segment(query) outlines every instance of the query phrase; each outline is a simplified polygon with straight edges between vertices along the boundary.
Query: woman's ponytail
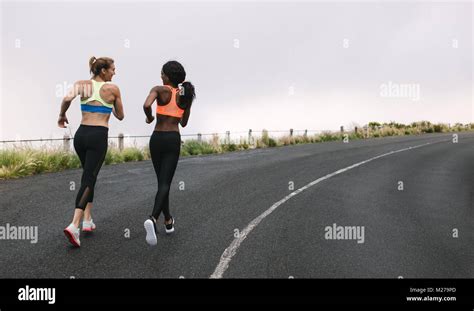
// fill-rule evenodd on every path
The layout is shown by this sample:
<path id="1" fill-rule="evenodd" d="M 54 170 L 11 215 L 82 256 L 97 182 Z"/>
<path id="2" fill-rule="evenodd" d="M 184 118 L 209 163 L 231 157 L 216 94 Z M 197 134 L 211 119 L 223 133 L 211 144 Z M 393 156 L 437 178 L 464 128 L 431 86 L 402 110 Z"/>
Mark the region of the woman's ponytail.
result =
<path id="1" fill-rule="evenodd" d="M 186 110 L 192 103 L 195 98 L 195 88 L 192 84 L 191 82 L 187 81 L 181 83 L 181 86 L 179 94 L 180 94 L 180 104 L 185 107 Z"/>

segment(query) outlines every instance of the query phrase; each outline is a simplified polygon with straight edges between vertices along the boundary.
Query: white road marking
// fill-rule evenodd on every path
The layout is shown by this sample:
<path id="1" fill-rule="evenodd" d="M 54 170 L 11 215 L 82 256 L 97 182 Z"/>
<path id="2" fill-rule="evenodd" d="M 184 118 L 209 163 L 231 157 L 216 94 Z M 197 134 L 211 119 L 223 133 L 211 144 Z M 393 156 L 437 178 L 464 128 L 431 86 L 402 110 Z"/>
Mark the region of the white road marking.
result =
<path id="1" fill-rule="evenodd" d="M 231 260 L 236 255 L 237 251 L 241 244 L 255 227 L 265 218 L 269 215 L 281 205 L 292 197 L 307 189 L 312 186 L 317 184 L 336 175 L 343 173 L 354 168 L 383 157 L 393 154 L 429 145 L 429 143 L 413 146 L 382 154 L 357 163 L 329 174 L 317 179 L 306 185 L 296 190 L 271 206 L 271 207 L 250 222 L 240 233 L 225 250 L 221 256 L 219 263 L 210 277 L 211 278 L 222 278 L 224 273 L 228 268 Z"/>

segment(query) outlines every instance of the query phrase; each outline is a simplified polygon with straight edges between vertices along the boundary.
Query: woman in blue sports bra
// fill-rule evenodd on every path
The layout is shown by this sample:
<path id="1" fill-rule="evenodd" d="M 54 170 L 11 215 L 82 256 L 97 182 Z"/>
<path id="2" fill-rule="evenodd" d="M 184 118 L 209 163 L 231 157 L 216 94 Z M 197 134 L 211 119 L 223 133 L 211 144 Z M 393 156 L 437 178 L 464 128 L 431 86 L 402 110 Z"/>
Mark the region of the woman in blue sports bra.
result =
<path id="1" fill-rule="evenodd" d="M 72 223 L 64 229 L 65 235 L 74 246 L 80 247 L 80 234 L 79 227 L 82 219 L 82 231 L 88 232 L 93 231 L 96 227 L 91 217 L 91 211 L 94 194 L 94 189 L 97 177 L 106 155 L 108 144 L 108 123 L 111 112 L 118 120 L 123 120 L 124 116 L 123 107 L 119 88 L 110 82 L 115 74 L 115 67 L 113 59 L 105 57 L 98 58 L 92 57 L 89 62 L 90 71 L 93 76 L 90 80 L 81 80 L 76 82 L 71 90 L 62 101 L 58 124 L 60 128 L 65 128 L 68 123 L 66 113 L 73 99 L 79 95 L 81 99 L 81 105 L 82 117 L 81 124 L 74 137 L 74 147 L 80 159 L 83 170 L 80 188 L 76 198 L 75 211 Z"/>

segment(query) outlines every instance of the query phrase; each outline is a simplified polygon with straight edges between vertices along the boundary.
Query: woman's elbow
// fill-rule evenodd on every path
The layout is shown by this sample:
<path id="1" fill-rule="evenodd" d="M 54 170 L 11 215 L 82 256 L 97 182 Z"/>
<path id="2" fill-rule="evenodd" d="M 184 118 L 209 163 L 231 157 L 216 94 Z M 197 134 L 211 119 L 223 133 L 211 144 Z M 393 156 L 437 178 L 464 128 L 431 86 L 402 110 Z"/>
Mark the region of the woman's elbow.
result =
<path id="1" fill-rule="evenodd" d="M 143 110 L 146 114 L 147 112 L 148 111 L 152 111 L 152 107 L 151 109 L 152 104 L 145 103 L 143 106 Z"/>

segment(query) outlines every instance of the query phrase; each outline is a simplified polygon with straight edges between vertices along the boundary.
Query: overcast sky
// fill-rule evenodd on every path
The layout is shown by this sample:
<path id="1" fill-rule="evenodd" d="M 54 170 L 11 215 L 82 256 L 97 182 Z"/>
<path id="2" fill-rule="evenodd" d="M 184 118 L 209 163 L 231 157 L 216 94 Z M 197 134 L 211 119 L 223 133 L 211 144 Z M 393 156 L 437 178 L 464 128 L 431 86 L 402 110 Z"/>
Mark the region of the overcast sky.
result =
<path id="1" fill-rule="evenodd" d="M 420 120 L 436 122 L 473 122 L 472 3 L 370 1 L 341 3 L 308 1 L 295 3 L 291 1 L 161 2 L 110 1 L 102 2 L 5 2 L 1 4 L 1 69 L 0 139 L 62 137 L 65 131 L 55 126 L 65 86 L 81 79 L 89 79 L 88 59 L 92 56 L 108 56 L 115 59 L 116 75 L 113 80 L 121 89 L 125 112 L 125 121 L 112 120 L 110 134 L 146 135 L 151 133 L 153 126 L 145 124 L 142 105 L 151 87 L 161 84 L 160 69 L 166 61 L 174 59 L 182 63 L 187 71 L 187 79 L 195 85 L 197 94 L 188 126 L 181 130 L 181 134 L 256 130 L 331 129 L 374 121 L 384 122 L 392 120 L 405 123 Z M 80 124 L 80 105 L 77 97 L 67 114 L 73 133 Z"/>

